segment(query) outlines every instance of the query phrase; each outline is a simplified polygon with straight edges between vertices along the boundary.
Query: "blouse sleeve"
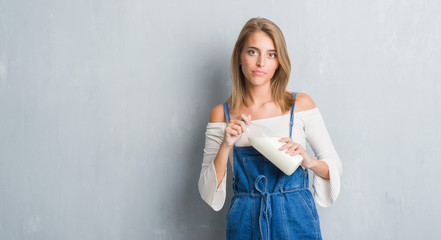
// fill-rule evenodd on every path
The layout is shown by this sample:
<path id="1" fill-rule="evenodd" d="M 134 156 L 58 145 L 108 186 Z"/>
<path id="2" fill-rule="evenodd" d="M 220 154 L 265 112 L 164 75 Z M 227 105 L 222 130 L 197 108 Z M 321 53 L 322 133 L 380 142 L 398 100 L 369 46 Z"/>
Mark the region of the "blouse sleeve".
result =
<path id="1" fill-rule="evenodd" d="M 340 192 L 340 177 L 342 173 L 342 166 L 340 158 L 335 149 L 328 132 L 321 114 L 319 110 L 316 108 L 307 114 L 304 120 L 306 138 L 318 160 L 323 161 L 328 165 L 329 169 L 330 179 L 327 180 L 315 174 L 313 178 L 314 197 L 317 204 L 323 207 L 328 207 L 334 203 Z"/>
<path id="2" fill-rule="evenodd" d="M 205 146 L 203 156 L 202 168 L 200 174 L 198 185 L 199 191 L 202 199 L 216 211 L 219 211 L 223 206 L 225 201 L 226 195 L 226 178 L 227 170 L 218 189 L 217 187 L 218 183 L 216 173 L 214 166 L 214 160 L 218 152 L 220 146 L 223 140 L 223 136 L 226 125 L 225 123 L 208 123 L 205 135 Z"/>

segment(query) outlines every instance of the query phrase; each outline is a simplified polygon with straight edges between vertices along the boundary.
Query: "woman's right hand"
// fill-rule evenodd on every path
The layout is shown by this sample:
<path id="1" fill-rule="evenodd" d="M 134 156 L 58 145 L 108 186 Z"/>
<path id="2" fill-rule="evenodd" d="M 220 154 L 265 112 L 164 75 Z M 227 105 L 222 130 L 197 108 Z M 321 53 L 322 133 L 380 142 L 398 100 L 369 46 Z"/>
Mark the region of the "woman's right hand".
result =
<path id="1" fill-rule="evenodd" d="M 223 142 L 224 145 L 229 148 L 233 147 L 236 142 L 242 137 L 243 132 L 245 132 L 246 128 L 250 125 L 251 115 L 246 116 L 248 115 L 241 114 L 240 118 L 231 120 L 227 126 L 225 130 Z M 244 121 L 241 120 L 243 119 Z"/>

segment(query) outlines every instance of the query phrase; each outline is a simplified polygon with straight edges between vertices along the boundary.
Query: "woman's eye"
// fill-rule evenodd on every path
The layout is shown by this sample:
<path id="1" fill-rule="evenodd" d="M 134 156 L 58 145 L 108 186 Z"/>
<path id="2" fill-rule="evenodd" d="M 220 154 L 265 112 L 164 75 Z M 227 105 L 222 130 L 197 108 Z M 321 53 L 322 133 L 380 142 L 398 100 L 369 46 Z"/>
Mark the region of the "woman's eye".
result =
<path id="1" fill-rule="evenodd" d="M 276 56 L 276 54 L 274 53 L 270 53 L 267 55 L 271 58 L 275 58 Z"/>
<path id="2" fill-rule="evenodd" d="M 251 55 L 255 55 L 257 52 L 254 50 L 250 50 L 247 52 Z"/>

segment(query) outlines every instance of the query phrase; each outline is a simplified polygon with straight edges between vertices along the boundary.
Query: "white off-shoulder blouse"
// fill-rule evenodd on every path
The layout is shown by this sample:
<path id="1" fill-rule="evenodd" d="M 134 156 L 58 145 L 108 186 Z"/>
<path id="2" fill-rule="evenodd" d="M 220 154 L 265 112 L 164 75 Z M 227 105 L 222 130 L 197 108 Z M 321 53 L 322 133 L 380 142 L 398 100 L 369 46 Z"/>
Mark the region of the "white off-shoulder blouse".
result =
<path id="1" fill-rule="evenodd" d="M 300 144 L 306 149 L 306 140 L 309 143 L 317 159 L 325 162 L 329 167 L 330 179 L 326 180 L 317 175 L 313 175 L 312 187 L 314 191 L 314 198 L 317 204 L 323 207 L 329 207 L 337 198 L 340 192 L 340 177 L 342 173 L 342 166 L 341 161 L 334 147 L 322 117 L 319 109 L 316 107 L 309 110 L 294 113 L 294 122 L 292 135 L 293 141 Z M 203 157 L 202 167 L 198 184 L 200 194 L 203 200 L 212 207 L 215 211 L 219 211 L 223 207 L 226 196 L 226 172 L 218 189 L 216 187 L 218 184 L 214 165 L 214 161 L 224 137 L 224 132 L 227 125 L 225 122 L 212 123 L 208 122 L 205 135 L 205 145 Z M 256 122 L 272 129 L 276 135 L 285 137 L 289 137 L 290 114 L 286 114 L 281 116 L 251 121 Z M 236 144 L 236 146 L 251 146 L 245 131 L 241 138 Z M 229 156 L 229 161 L 234 173 L 233 162 L 233 150 L 231 150 Z"/>

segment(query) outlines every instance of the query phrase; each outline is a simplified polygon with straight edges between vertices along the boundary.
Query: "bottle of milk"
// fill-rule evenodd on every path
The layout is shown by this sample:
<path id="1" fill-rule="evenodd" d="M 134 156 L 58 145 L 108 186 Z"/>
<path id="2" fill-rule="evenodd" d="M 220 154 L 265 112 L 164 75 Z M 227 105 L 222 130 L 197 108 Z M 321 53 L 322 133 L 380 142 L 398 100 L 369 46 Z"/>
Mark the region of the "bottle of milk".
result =
<path id="1" fill-rule="evenodd" d="M 299 155 L 292 156 L 286 153 L 286 149 L 284 150 L 279 150 L 279 148 L 287 143 L 278 141 L 281 138 L 285 136 L 275 136 L 270 129 L 260 124 L 254 123 L 248 126 L 246 131 L 249 141 L 253 147 L 257 150 L 277 167 L 287 175 L 290 175 L 296 170 L 303 160 L 303 156 Z"/>

